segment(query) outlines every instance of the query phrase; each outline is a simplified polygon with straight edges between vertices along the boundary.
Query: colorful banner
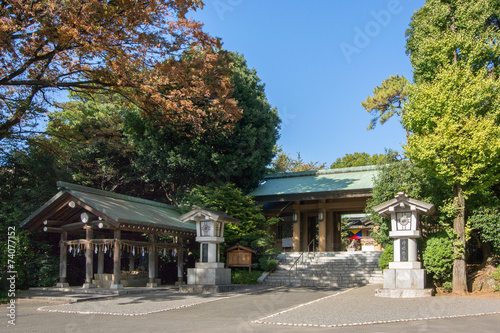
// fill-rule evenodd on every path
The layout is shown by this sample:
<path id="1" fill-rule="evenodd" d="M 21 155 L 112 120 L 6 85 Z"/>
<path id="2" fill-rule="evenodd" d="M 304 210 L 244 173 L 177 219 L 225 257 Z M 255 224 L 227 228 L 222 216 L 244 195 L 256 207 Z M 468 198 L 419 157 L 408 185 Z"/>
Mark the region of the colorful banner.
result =
<path id="1" fill-rule="evenodd" d="M 350 240 L 357 239 L 361 239 L 362 231 L 361 229 L 351 229 L 350 232 Z"/>

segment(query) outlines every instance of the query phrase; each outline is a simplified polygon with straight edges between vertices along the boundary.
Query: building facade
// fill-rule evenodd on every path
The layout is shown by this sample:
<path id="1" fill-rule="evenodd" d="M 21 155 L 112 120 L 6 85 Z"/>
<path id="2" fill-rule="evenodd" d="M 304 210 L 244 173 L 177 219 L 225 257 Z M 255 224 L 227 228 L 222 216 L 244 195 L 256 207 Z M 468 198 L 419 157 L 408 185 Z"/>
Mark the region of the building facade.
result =
<path id="1" fill-rule="evenodd" d="M 278 248 L 284 252 L 316 251 L 325 252 L 338 251 L 342 250 L 341 227 L 341 220 L 343 215 L 364 213 L 368 199 L 372 197 L 373 182 L 375 177 L 378 173 L 377 166 L 365 166 L 348 168 L 267 175 L 263 184 L 250 194 L 262 205 L 266 217 L 282 217 L 282 222 L 276 227 L 276 240 Z"/>

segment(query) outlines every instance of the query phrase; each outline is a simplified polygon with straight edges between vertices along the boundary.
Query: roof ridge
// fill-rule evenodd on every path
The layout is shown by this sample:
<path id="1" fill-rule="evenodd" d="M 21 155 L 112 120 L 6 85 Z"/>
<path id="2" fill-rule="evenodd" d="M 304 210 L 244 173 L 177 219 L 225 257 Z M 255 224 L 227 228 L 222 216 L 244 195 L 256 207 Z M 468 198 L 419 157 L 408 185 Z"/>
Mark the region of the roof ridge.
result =
<path id="1" fill-rule="evenodd" d="M 70 183 L 66 182 L 58 181 L 57 186 L 61 191 L 65 191 L 69 192 L 74 191 L 83 192 L 105 196 L 113 198 L 145 204 L 153 206 L 161 207 L 170 209 L 175 210 L 174 206 L 168 204 L 150 200 L 117 193 L 108 191 L 101 190 L 80 185 Z"/>
<path id="2" fill-rule="evenodd" d="M 289 178 L 294 177 L 310 176 L 319 175 L 346 173 L 356 172 L 373 171 L 379 169 L 379 165 L 366 165 L 368 166 L 349 167 L 345 168 L 327 169 L 316 170 L 297 172 L 277 173 L 264 176 L 264 179 Z"/>

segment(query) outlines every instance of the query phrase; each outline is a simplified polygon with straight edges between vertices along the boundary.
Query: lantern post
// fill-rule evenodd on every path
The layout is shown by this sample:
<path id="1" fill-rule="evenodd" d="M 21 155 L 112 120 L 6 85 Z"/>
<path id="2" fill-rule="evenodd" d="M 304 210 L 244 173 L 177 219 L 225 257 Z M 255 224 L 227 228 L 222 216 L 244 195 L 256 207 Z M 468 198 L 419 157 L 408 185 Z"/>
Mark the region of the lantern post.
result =
<path id="1" fill-rule="evenodd" d="M 227 286 L 231 285 L 231 270 L 224 267 L 224 263 L 220 263 L 220 244 L 224 242 L 224 228 L 226 223 L 238 223 L 238 220 L 229 216 L 225 213 L 196 206 L 193 206 L 193 210 L 181 216 L 180 221 L 187 222 L 196 223 L 196 241 L 200 243 L 200 260 L 195 264 L 195 268 L 188 268 L 188 280 L 186 286 L 181 286 L 181 291 L 185 290 L 188 291 L 201 292 L 224 291 L 220 287 L 211 288 L 210 286 Z"/>
<path id="2" fill-rule="evenodd" d="M 419 219 L 420 215 L 429 215 L 433 213 L 434 209 L 433 205 L 409 197 L 400 191 L 395 198 L 373 207 L 374 211 L 385 217 L 390 217 L 391 221 L 391 230 L 388 235 L 394 239 L 394 248 L 393 261 L 389 263 L 389 269 L 385 269 L 383 273 L 384 279 L 384 287 L 376 290 L 376 296 L 383 297 L 403 298 L 433 296 L 433 289 L 425 289 L 425 271 L 418 260 L 418 240 L 421 236 L 419 226 Z"/>

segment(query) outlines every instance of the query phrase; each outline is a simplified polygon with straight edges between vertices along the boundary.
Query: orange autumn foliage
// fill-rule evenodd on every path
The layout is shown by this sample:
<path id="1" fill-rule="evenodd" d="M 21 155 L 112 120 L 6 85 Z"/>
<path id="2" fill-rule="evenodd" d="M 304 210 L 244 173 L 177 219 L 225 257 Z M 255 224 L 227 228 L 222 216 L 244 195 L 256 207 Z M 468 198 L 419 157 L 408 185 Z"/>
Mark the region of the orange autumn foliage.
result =
<path id="1" fill-rule="evenodd" d="M 11 0 L 0 4 L 0 140 L 23 132 L 23 126 L 33 125 L 46 110 L 61 96 L 60 91 L 69 91 L 99 93 L 118 93 L 140 108 L 145 116 L 152 118 L 158 126 L 174 126 L 195 132 L 201 132 L 212 128 L 230 128 L 241 112 L 236 103 L 231 97 L 232 87 L 230 81 L 231 65 L 225 53 L 219 51 L 221 42 L 202 31 L 202 24 L 186 18 L 187 11 L 203 7 L 203 3 L 198 0 Z"/>

